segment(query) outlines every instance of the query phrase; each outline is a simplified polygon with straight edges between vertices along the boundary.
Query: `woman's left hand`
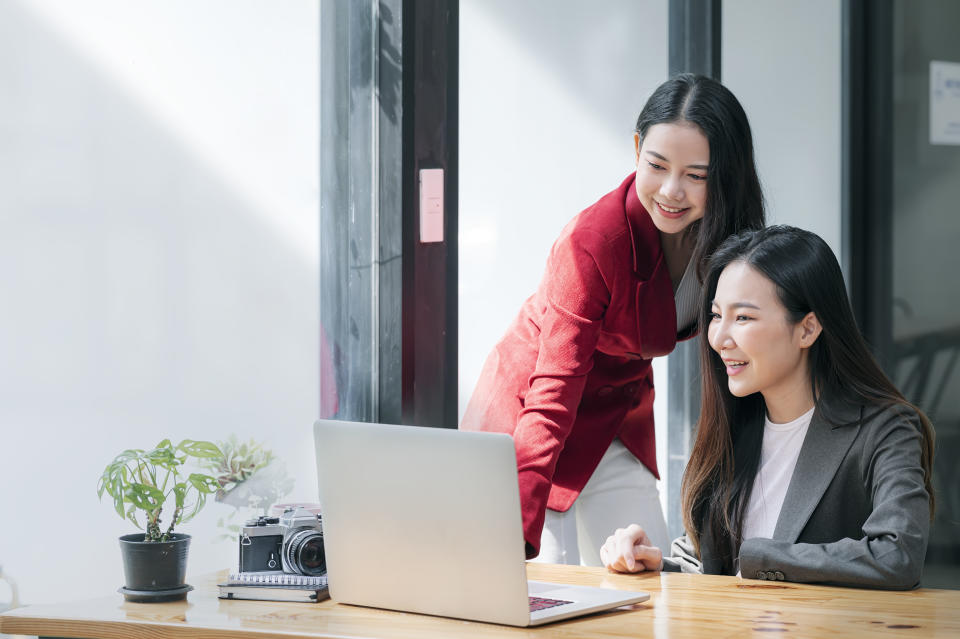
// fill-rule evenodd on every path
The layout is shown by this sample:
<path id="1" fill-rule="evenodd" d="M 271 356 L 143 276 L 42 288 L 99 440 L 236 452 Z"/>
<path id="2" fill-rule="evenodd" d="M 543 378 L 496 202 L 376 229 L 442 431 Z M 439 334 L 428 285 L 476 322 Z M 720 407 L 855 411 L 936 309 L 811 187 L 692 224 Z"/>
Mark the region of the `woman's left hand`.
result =
<path id="1" fill-rule="evenodd" d="M 632 573 L 646 571 L 661 571 L 663 566 L 663 557 L 662 552 L 658 547 L 654 546 L 641 526 L 633 524 L 625 528 L 617 529 L 606 541 L 600 549 L 600 558 L 606 568 L 611 571 Z"/>

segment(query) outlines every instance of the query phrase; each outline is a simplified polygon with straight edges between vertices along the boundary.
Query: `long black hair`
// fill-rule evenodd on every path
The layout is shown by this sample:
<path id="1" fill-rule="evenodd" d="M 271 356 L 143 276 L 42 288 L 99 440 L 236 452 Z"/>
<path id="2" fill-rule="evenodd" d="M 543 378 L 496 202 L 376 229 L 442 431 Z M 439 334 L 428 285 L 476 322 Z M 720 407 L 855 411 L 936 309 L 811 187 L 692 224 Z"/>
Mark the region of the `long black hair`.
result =
<path id="1" fill-rule="evenodd" d="M 688 227 L 686 233 L 695 234 L 696 240 L 693 258 L 699 280 L 703 281 L 706 259 L 728 235 L 748 229 L 762 228 L 765 223 L 763 196 L 755 164 L 751 130 L 744 110 L 734 95 L 720 83 L 705 76 L 684 73 L 675 76 L 659 86 L 649 98 L 637 119 L 635 130 L 642 142 L 651 126 L 662 123 L 688 122 L 698 127 L 708 140 L 710 155 L 707 177 L 707 198 L 704 217 Z"/>
<path id="2" fill-rule="evenodd" d="M 683 481 L 682 500 L 684 524 L 698 551 L 700 534 L 709 526 L 715 542 L 714 552 L 729 566 L 741 543 L 743 517 L 760 460 L 765 403 L 760 392 L 739 399 L 729 392 L 722 358 L 710 347 L 707 334 L 717 283 L 724 268 L 734 262 L 744 262 L 771 281 L 791 323 L 799 322 L 813 311 L 823 330 L 809 350 L 808 373 L 817 408 L 827 421 L 836 421 L 825 398 L 840 395 L 870 406 L 901 405 L 919 417 L 922 440 L 922 465 L 933 516 L 934 495 L 931 483 L 935 433 L 929 420 L 917 407 L 909 403 L 880 368 L 859 331 L 846 292 L 840 265 L 828 245 L 816 234 L 790 226 L 773 226 L 732 236 L 719 247 L 709 261 L 699 308 L 702 404 L 696 439 Z"/>

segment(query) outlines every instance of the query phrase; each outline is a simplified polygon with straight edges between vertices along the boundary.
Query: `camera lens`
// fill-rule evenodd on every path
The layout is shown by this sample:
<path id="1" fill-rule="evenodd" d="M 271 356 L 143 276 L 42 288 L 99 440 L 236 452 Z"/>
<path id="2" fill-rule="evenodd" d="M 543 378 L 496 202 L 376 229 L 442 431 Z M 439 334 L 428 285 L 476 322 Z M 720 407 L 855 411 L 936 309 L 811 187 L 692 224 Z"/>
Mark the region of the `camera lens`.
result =
<path id="1" fill-rule="evenodd" d="M 322 574 L 326 571 L 324 547 L 323 546 L 323 535 L 314 529 L 304 529 L 296 532 L 286 540 L 284 551 L 287 565 L 297 573 L 305 575 L 317 575 Z"/>

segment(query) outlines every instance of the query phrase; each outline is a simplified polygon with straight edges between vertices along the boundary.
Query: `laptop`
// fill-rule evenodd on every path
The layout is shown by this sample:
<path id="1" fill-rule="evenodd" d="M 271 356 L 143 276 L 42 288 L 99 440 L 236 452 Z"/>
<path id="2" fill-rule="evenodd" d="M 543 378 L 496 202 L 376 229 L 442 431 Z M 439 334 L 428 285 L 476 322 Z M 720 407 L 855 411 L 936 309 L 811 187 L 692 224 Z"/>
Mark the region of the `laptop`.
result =
<path id="1" fill-rule="evenodd" d="M 646 601 L 649 593 L 527 581 L 514 443 L 508 434 L 321 420 L 314 425 L 319 487 L 330 595 L 335 602 L 516 626 L 531 626 Z"/>

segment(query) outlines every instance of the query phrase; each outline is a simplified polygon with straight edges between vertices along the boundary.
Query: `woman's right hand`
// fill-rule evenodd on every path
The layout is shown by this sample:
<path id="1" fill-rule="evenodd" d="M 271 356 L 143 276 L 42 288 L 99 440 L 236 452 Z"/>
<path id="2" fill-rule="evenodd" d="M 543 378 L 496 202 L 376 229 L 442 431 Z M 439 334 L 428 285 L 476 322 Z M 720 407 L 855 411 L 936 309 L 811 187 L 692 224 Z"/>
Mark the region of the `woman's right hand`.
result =
<path id="1" fill-rule="evenodd" d="M 661 571 L 663 566 L 663 555 L 661 549 L 653 545 L 643 528 L 635 523 L 625 528 L 617 529 L 606 541 L 600 549 L 600 558 L 606 568 L 611 571 L 632 573 L 646 571 Z"/>

